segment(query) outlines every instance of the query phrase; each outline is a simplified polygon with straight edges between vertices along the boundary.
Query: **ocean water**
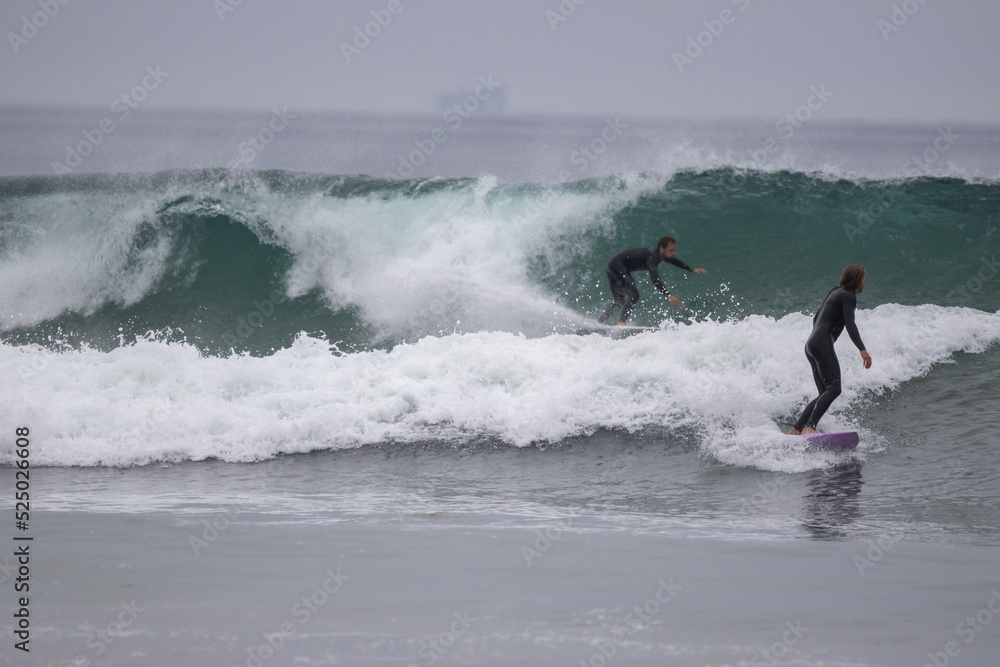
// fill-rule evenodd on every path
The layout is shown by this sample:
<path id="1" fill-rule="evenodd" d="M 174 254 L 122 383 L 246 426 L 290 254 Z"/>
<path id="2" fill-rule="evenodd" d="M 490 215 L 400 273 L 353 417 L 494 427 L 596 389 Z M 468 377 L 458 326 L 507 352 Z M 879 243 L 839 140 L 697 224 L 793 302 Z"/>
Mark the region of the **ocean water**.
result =
<path id="1" fill-rule="evenodd" d="M 1000 265 L 1000 132 L 996 128 L 805 123 L 791 138 L 768 122 L 729 123 L 610 118 L 472 118 L 458 127 L 434 117 L 146 112 L 101 135 L 99 111 L 8 108 L 0 111 L 0 431 L 0 506 L 8 511 L 7 539 L 30 536 L 30 654 L 16 649 L 18 562 L 12 546 L 0 557 L 5 665 L 620 665 L 802 666 L 989 665 L 1000 652 Z M 783 433 L 816 391 L 802 349 L 815 308 L 849 262 L 868 268 L 856 321 L 875 363 L 867 371 L 846 336 L 838 344 L 845 388 L 820 430 L 857 430 L 862 444 L 850 454 L 816 450 Z M 683 304 L 673 309 L 641 273 L 634 322 L 652 330 L 616 337 L 587 331 L 610 297 L 603 267 L 621 249 L 652 244 L 665 233 L 678 238 L 678 256 L 708 273 L 696 276 L 662 264 L 661 275 Z M 30 433 L 30 527 L 20 531 L 14 519 L 19 427 Z"/>

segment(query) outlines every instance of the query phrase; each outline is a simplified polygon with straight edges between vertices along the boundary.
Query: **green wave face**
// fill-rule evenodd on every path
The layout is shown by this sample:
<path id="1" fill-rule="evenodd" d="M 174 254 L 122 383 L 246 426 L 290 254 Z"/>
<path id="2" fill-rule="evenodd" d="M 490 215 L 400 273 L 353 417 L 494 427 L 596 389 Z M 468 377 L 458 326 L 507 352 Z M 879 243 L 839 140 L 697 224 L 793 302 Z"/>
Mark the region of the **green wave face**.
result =
<path id="1" fill-rule="evenodd" d="M 691 276 L 668 268 L 661 270 L 693 309 L 723 318 L 762 314 L 778 317 L 796 311 L 812 313 L 828 289 L 836 284 L 845 265 L 856 263 L 866 266 L 868 278 L 859 306 L 867 309 L 883 303 L 961 305 L 989 311 L 997 310 L 1000 269 L 997 265 L 1000 186 L 930 178 L 889 182 L 825 180 L 798 173 L 740 173 L 723 170 L 681 174 L 614 214 L 614 234 L 595 243 L 587 275 L 603 281 L 603 260 L 621 248 L 653 244 L 659 235 L 669 233 L 678 239 L 677 255 L 693 266 L 707 268 L 708 276 Z M 639 277 L 640 291 L 656 300 L 652 287 L 642 290 L 643 279 Z M 558 287 L 573 290 L 574 280 L 566 279 Z M 657 317 L 670 312 L 657 303 Z"/>
<path id="2" fill-rule="evenodd" d="M 660 177 L 622 177 L 544 185 L 503 185 L 485 178 L 399 181 L 356 176 L 307 175 L 282 172 L 239 173 L 216 170 L 124 176 L 9 178 L 0 180 L 0 335 L 9 343 L 115 348 L 151 331 L 163 339 L 186 340 L 208 355 L 238 352 L 265 355 L 289 345 L 299 331 L 326 338 L 345 351 L 368 349 L 451 331 L 499 330 L 542 334 L 571 317 L 593 317 L 610 297 L 604 272 L 608 259 L 622 249 L 652 245 L 666 233 L 678 239 L 677 256 L 709 273 L 695 276 L 663 264 L 659 273 L 685 306 L 673 310 L 642 274 L 635 275 L 642 296 L 633 323 L 655 325 L 666 319 L 726 319 L 813 311 L 848 263 L 866 265 L 869 277 L 858 306 L 865 309 L 886 303 L 964 306 L 993 312 L 998 309 L 1000 184 L 929 178 L 889 181 L 848 181 L 790 172 L 766 173 L 722 169 Z"/>

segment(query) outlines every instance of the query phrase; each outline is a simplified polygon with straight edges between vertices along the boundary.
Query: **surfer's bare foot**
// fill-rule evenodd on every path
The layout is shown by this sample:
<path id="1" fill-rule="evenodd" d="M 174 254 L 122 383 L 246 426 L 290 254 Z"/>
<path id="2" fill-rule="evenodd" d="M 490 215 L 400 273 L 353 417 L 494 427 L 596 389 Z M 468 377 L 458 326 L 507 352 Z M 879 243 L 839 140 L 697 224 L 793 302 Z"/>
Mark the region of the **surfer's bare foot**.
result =
<path id="1" fill-rule="evenodd" d="M 619 326 L 627 326 L 627 323 L 623 321 L 620 321 L 616 324 Z"/>
<path id="2" fill-rule="evenodd" d="M 800 435 L 801 433 L 799 430 L 793 427 L 789 430 L 787 434 L 790 435 Z"/>
<path id="3" fill-rule="evenodd" d="M 816 433 L 816 429 L 812 427 L 807 426 L 802 429 L 801 434 L 801 435 L 805 435 L 812 434 Z"/>

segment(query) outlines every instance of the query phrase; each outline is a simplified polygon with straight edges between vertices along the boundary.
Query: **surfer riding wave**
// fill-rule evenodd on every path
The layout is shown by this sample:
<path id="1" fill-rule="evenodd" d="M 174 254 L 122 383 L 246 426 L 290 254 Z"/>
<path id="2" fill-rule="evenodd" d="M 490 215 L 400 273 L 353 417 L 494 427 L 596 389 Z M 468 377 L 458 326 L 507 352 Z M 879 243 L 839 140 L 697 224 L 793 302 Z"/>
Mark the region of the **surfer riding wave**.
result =
<path id="1" fill-rule="evenodd" d="M 660 262 L 667 262 L 685 270 L 698 274 L 708 273 L 704 268 L 693 268 L 675 256 L 677 242 L 672 236 L 665 236 L 660 238 L 655 248 L 637 248 L 624 251 L 614 256 L 609 262 L 607 269 L 613 300 L 598 318 L 598 322 L 604 323 L 616 309 L 621 308 L 618 325 L 626 325 L 632 309 L 639 299 L 639 292 L 631 275 L 632 271 L 647 270 L 655 287 L 666 296 L 673 306 L 680 306 L 680 300 L 669 292 L 659 276 L 657 267 Z"/>
<path id="2" fill-rule="evenodd" d="M 805 344 L 805 353 L 811 367 L 819 395 L 807 405 L 796 423 L 788 433 L 792 435 L 804 435 L 815 433 L 818 422 L 841 392 L 841 376 L 839 362 L 833 344 L 846 327 L 851 339 L 860 352 L 865 369 L 871 368 L 872 360 L 861 339 L 854 317 L 858 295 L 863 291 L 866 276 L 864 267 L 853 263 L 843 270 L 839 285 L 828 293 L 813 319 L 814 326 Z"/>

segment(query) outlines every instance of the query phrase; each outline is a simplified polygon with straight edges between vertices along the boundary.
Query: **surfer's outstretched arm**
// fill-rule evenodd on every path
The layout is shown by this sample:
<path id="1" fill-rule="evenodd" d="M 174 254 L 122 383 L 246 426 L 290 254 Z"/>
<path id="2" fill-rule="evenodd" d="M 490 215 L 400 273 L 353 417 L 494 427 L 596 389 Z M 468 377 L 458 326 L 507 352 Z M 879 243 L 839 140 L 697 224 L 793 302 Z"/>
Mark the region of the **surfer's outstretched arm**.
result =
<path id="1" fill-rule="evenodd" d="M 690 272 L 697 274 L 705 274 L 708 272 L 703 268 L 696 268 L 692 267 L 682 260 L 673 255 L 669 257 L 664 257 L 662 261 L 665 261 Z"/>
<path id="2" fill-rule="evenodd" d="M 702 268 L 694 268 L 672 254 L 676 247 L 676 244 L 670 244 L 666 252 L 661 252 L 660 256 L 657 260 L 666 262 L 690 272 L 698 274 L 704 274 L 708 272 Z M 681 306 L 681 301 L 676 297 L 670 294 L 662 282 L 656 269 L 657 258 L 654 258 L 648 267 L 652 281 L 657 288 L 667 297 L 672 306 L 677 307 Z"/>

